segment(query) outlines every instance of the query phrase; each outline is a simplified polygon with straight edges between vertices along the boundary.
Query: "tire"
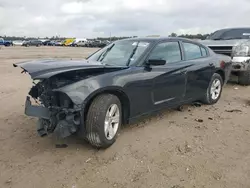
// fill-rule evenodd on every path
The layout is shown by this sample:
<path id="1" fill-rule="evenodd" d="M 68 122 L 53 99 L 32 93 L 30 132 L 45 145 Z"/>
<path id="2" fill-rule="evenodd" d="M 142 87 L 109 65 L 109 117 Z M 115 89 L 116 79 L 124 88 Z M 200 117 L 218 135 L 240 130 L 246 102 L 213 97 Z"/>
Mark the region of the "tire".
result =
<path id="1" fill-rule="evenodd" d="M 238 82 L 240 85 L 249 86 L 250 84 L 250 66 L 248 66 L 247 70 L 243 72 L 240 72 L 238 78 Z"/>
<path id="2" fill-rule="evenodd" d="M 103 94 L 101 95 L 96 97 L 92 103 L 91 104 L 87 114 L 86 123 L 85 121 L 86 127 L 86 137 L 89 143 L 93 146 L 97 148 L 107 148 L 111 146 L 116 140 L 118 132 L 121 126 L 122 114 L 121 104 L 119 99 L 115 95 L 109 94 Z M 107 116 L 107 114 L 112 115 L 114 121 L 115 122 L 111 123 L 112 119 L 111 116 Z"/>
<path id="3" fill-rule="evenodd" d="M 202 101 L 204 103 L 210 105 L 217 103 L 221 96 L 222 91 L 223 87 L 223 80 L 219 73 L 214 73 L 211 79 L 208 87 L 204 97 Z M 218 87 L 215 88 L 214 91 L 215 92 L 212 91 L 214 86 L 215 82 L 217 83 Z M 212 92 L 214 93 L 213 95 Z"/>

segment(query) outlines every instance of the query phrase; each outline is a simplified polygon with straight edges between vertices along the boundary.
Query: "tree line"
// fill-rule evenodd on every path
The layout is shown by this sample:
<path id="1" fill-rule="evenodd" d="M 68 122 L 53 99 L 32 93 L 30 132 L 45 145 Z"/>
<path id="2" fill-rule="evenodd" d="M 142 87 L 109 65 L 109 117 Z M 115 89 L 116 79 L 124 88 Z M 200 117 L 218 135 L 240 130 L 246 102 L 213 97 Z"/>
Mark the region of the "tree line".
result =
<path id="1" fill-rule="evenodd" d="M 177 35 L 176 33 L 172 33 L 168 36 L 171 37 L 181 37 L 191 39 L 199 39 L 203 40 L 207 38 L 210 34 L 185 34 Z"/>
<path id="2" fill-rule="evenodd" d="M 191 39 L 201 39 L 203 40 L 207 38 L 210 34 L 185 34 L 177 35 L 176 33 L 172 33 L 168 36 L 171 37 L 181 37 Z M 126 36 L 121 37 L 117 37 L 113 36 L 115 37 L 104 37 L 90 38 L 87 40 L 95 40 L 93 39 L 99 40 L 103 40 L 101 41 L 108 40 L 113 41 L 123 39 L 130 38 L 134 38 L 138 36 L 132 36 L 124 37 Z M 12 40 L 10 41 L 19 40 L 27 40 L 38 39 L 40 38 L 30 37 L 26 37 L 8 36 L 0 36 L 0 38 L 3 38 L 5 40 Z M 42 39 L 55 40 L 64 40 L 67 38 L 65 37 L 54 36 L 52 37 L 45 37 Z M 156 36 L 160 36 L 158 35 L 150 35 L 154 37 Z"/>

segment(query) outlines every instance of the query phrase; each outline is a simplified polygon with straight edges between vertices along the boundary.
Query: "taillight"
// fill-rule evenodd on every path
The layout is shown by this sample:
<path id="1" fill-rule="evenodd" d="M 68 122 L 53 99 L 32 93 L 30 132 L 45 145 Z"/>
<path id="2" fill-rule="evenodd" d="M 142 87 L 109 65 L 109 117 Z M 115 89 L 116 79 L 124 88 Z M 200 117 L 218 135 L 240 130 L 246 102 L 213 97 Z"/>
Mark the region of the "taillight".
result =
<path id="1" fill-rule="evenodd" d="M 220 62 L 220 67 L 224 69 L 225 67 L 225 62 L 223 61 Z"/>

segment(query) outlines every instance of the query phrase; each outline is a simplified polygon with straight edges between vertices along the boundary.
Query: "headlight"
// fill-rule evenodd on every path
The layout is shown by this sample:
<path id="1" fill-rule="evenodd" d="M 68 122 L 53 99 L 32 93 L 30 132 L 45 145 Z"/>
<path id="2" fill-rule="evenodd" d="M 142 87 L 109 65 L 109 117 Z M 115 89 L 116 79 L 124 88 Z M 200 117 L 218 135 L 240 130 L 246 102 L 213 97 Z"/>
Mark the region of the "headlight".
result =
<path id="1" fill-rule="evenodd" d="M 232 56 L 235 57 L 243 57 L 250 56 L 250 41 L 246 41 L 248 42 L 245 42 L 233 47 L 232 52 Z"/>

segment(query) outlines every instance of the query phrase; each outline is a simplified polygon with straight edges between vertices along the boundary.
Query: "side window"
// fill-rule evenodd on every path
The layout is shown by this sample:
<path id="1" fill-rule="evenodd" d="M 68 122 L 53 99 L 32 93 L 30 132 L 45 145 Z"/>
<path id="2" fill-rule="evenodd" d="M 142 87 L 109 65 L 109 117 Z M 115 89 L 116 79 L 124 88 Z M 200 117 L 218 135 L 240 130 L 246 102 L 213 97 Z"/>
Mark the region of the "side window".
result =
<path id="1" fill-rule="evenodd" d="M 202 57 L 202 55 L 201 51 L 200 46 L 199 46 L 195 44 L 183 42 L 184 50 L 186 57 L 187 60 L 190 60 L 200 58 Z"/>
<path id="2" fill-rule="evenodd" d="M 205 57 L 207 56 L 207 50 L 205 48 L 201 47 L 199 48 L 201 48 L 202 56 Z"/>
<path id="3" fill-rule="evenodd" d="M 181 55 L 180 47 L 178 42 L 164 42 L 159 44 L 154 48 L 149 57 L 149 59 L 152 59 L 165 60 L 169 63 L 181 61 L 182 60 Z"/>

